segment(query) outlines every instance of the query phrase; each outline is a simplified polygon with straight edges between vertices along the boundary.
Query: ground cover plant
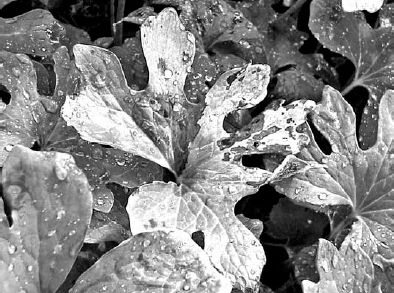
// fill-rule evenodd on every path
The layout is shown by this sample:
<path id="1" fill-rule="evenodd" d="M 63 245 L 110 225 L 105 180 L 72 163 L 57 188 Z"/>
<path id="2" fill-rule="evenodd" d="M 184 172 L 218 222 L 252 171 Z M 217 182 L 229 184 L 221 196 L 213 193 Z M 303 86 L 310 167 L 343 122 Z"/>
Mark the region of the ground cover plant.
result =
<path id="1" fill-rule="evenodd" d="M 302 292 L 307 293 L 394 292 L 394 23 L 393 4 L 389 1 L 296 0 L 204 0 L 86 1 L 42 0 L 26 1 L 0 0 L 0 193 L 0 292 Z"/>

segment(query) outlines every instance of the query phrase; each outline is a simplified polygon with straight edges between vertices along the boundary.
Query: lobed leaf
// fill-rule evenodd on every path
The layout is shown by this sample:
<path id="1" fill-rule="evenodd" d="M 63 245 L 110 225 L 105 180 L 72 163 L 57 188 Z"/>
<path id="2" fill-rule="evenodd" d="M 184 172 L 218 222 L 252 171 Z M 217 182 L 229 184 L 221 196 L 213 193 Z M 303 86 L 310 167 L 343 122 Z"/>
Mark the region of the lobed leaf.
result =
<path id="1" fill-rule="evenodd" d="M 21 146 L 15 146 L 6 161 L 3 170 L 2 183 L 4 191 L 4 203 L 7 207 L 12 222 L 8 223 L 2 203 L 0 235 L 1 249 L 0 255 L 1 279 L 0 286 L 2 292 L 18 292 L 22 290 L 29 292 L 55 292 L 64 280 L 69 272 L 83 243 L 84 238 L 92 213 L 92 197 L 86 178 L 81 171 L 77 168 L 71 155 L 53 152 L 35 152 Z"/>
<path id="2" fill-rule="evenodd" d="M 388 263 L 394 259 L 394 231 L 394 179 L 393 175 L 394 157 L 393 153 L 394 125 L 393 112 L 394 114 L 393 91 L 387 91 L 381 100 L 379 110 L 379 120 L 376 144 L 368 150 L 361 150 L 357 144 L 355 115 L 351 107 L 336 90 L 328 87 L 324 90 L 322 103 L 317 106 L 312 115 L 312 120 L 316 127 L 328 140 L 331 145 L 332 153 L 328 155 L 324 154 L 314 140 L 297 155 L 302 161 L 319 163 L 320 166 L 276 183 L 276 189 L 302 205 L 306 205 L 321 210 L 329 210 L 332 206 L 347 205 L 352 206 L 352 212 L 350 216 L 356 218 L 367 227 L 359 231 L 359 237 L 365 239 L 371 239 L 370 244 L 361 247 L 377 266 L 384 271 L 390 270 Z M 312 132 L 308 129 L 309 135 L 313 138 Z"/>
<path id="3" fill-rule="evenodd" d="M 378 105 L 381 98 L 387 89 L 394 89 L 393 85 L 394 75 L 394 28 L 391 26 L 382 27 L 374 29 L 369 26 L 360 12 L 350 13 L 346 13 L 342 11 L 341 4 L 339 0 L 332 1 L 314 0 L 311 5 L 311 13 L 309 23 L 309 27 L 316 38 L 327 48 L 346 57 L 352 62 L 355 67 L 355 74 L 352 82 L 344 89 L 343 94 L 347 93 L 356 86 L 364 86 L 369 92 L 370 97 L 364 112 L 360 129 L 360 143 L 363 149 L 373 146 L 376 139 L 377 127 Z"/>
<path id="4" fill-rule="evenodd" d="M 269 76 L 269 67 L 264 65 L 251 65 L 241 69 L 234 69 L 223 74 L 209 92 L 206 98 L 207 105 L 199 122 L 200 129 L 190 148 L 188 162 L 184 171 L 178 178 L 179 186 L 174 183 L 155 182 L 140 187 L 127 204 L 132 234 L 166 228 L 183 230 L 191 234 L 197 231 L 204 233 L 204 249 L 217 269 L 231 279 L 233 283 L 242 290 L 249 288 L 256 289 L 265 258 L 262 246 L 255 237 L 234 215 L 234 206 L 240 198 L 256 191 L 258 186 L 288 176 L 294 172 L 302 172 L 307 166 L 290 155 L 273 173 L 261 169 L 243 167 L 240 160 L 243 154 L 264 153 L 275 145 L 283 148 L 283 152 L 291 153 L 292 148 L 288 146 L 294 143 L 286 136 L 281 140 L 281 134 L 288 116 L 286 111 L 296 109 L 298 105 L 291 105 L 285 110 L 281 107 L 267 114 L 265 126 L 272 131 L 265 136 L 277 132 L 279 139 L 269 141 L 255 149 L 241 148 L 233 151 L 236 155 L 231 155 L 231 149 L 225 146 L 221 147 L 220 142 L 231 136 L 223 129 L 223 122 L 227 113 L 254 106 L 265 97 Z M 264 136 L 243 135 L 241 130 L 237 144 L 242 145 L 251 145 L 255 142 L 264 141 Z M 290 123 L 302 123 L 296 115 Z M 292 135 L 296 135 L 294 130 L 287 129 Z M 272 119 L 275 115 L 284 119 Z M 284 115 L 278 115 L 282 110 Z M 245 249 L 249 254 L 244 254 Z"/>
<path id="5" fill-rule="evenodd" d="M 358 293 L 370 293 L 374 277 L 374 271 L 372 262 L 368 255 L 359 244 L 352 239 L 352 234 L 349 234 L 343 242 L 339 251 L 337 249 L 332 243 L 324 239 L 319 239 L 318 248 L 316 259 L 316 264 L 320 277 L 320 281 L 317 283 L 305 285 L 303 281 L 303 288 L 305 293 L 316 292 L 316 288 L 322 290 L 328 286 L 336 287 L 338 292 L 345 293 L 351 292 Z M 363 225 L 359 222 L 352 225 Z M 326 293 L 331 291 L 322 291 Z"/>
<path id="6" fill-rule="evenodd" d="M 62 109 L 62 115 L 69 125 L 74 126 L 85 140 L 113 146 L 117 148 L 149 159 L 173 171 L 177 169 L 175 165 L 175 158 L 180 156 L 181 151 L 177 146 L 183 138 L 179 129 L 187 125 L 187 119 L 183 105 L 186 101 L 184 96 L 183 89 L 188 68 L 191 64 L 194 57 L 194 38 L 192 34 L 186 31 L 180 22 L 174 9 L 166 9 L 156 18 L 150 16 L 141 28 L 142 38 L 141 40 L 149 71 L 149 81 L 147 89 L 138 92 L 130 89 L 127 85 L 118 59 L 109 51 L 91 46 L 77 45 L 73 48 L 76 59 L 76 65 L 84 76 L 84 84 L 77 96 L 68 97 Z M 150 146 L 141 149 L 140 145 Z"/>

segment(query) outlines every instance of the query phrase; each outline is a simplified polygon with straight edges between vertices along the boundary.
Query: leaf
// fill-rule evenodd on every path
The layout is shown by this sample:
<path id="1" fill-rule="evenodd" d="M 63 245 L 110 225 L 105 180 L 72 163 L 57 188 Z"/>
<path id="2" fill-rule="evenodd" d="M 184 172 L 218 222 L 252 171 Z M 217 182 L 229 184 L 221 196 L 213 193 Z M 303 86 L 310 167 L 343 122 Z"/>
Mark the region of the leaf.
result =
<path id="1" fill-rule="evenodd" d="M 182 143 L 182 137 L 178 129 L 187 126 L 187 118 L 183 105 L 186 101 L 184 95 L 183 88 L 188 68 L 191 64 L 194 56 L 194 36 L 185 30 L 178 18 L 175 10 L 169 8 L 160 13 L 157 18 L 149 18 L 141 28 L 141 40 L 149 71 L 149 83 L 147 89 L 139 92 L 131 90 L 127 85 L 118 59 L 109 51 L 92 46 L 76 45 L 74 51 L 77 66 L 84 76 L 83 86 L 80 90 L 79 95 L 67 98 L 62 110 L 63 117 L 69 125 L 74 126 L 85 140 L 110 145 L 117 148 L 149 159 L 168 169 L 176 171 L 175 160 L 182 155 L 183 150 L 176 146 Z M 151 147 L 140 148 L 144 144 Z"/>
<path id="2" fill-rule="evenodd" d="M 308 108 L 300 102 L 268 111 L 265 118 L 263 129 L 256 127 L 250 132 L 241 132 L 231 148 L 221 144 L 231 136 L 223 128 L 223 122 L 227 113 L 237 110 L 246 109 L 258 103 L 265 97 L 269 76 L 269 67 L 264 65 L 251 65 L 241 69 L 234 69 L 223 74 L 209 92 L 206 98 L 207 105 L 199 122 L 200 130 L 191 145 L 186 168 L 178 178 L 179 186 L 174 183 L 155 182 L 140 187 L 134 195 L 129 198 L 128 209 L 132 234 L 165 228 L 180 229 L 192 234 L 197 231 L 204 232 L 204 248 L 216 268 L 242 290 L 248 287 L 255 291 L 265 259 L 262 247 L 256 238 L 234 215 L 234 206 L 239 199 L 248 194 L 255 192 L 260 185 L 287 176 L 287 172 L 301 172 L 305 165 L 300 164 L 293 156 L 289 156 L 273 173 L 261 169 L 243 167 L 240 161 L 243 154 L 263 153 L 275 149 L 288 153 L 297 152 L 298 146 L 288 136 L 296 137 L 295 125 L 304 123 Z M 285 122 L 291 113 L 296 114 L 293 120 Z"/>
<path id="3" fill-rule="evenodd" d="M 0 51 L 0 82 L 7 88 L 11 96 L 10 104 L 1 106 L 0 119 L 0 165 L 2 165 L 13 145 L 20 144 L 30 148 L 36 140 L 38 135 L 38 127 L 37 123 L 44 112 L 45 114 L 45 109 L 40 101 L 40 95 L 38 94 L 36 86 L 37 82 L 36 74 L 32 63 L 26 55 L 18 54 L 14 54 L 4 51 Z"/>
<path id="4" fill-rule="evenodd" d="M 363 249 L 357 243 L 352 240 L 352 236 L 350 233 L 340 247 L 339 252 L 337 249 L 332 243 L 324 239 L 319 239 L 318 249 L 316 259 L 316 264 L 320 277 L 320 281 L 316 284 L 307 284 L 307 288 L 305 287 L 304 282 L 302 283 L 304 293 L 317 292 L 316 288 L 322 289 L 328 285 L 337 288 L 338 292 L 345 293 L 351 292 L 358 293 L 367 293 L 371 292 L 371 288 L 374 276 L 374 271 L 372 261 Z M 356 225 L 361 225 L 361 222 L 353 224 Z M 322 291 L 325 292 L 332 292 L 330 291 Z"/>
<path id="5" fill-rule="evenodd" d="M 43 149 L 70 153 L 76 161 L 78 167 L 82 169 L 87 177 L 94 196 L 94 209 L 106 213 L 110 211 L 114 202 L 114 197 L 113 193 L 106 185 L 109 183 L 116 183 L 125 187 L 134 188 L 149 182 L 162 179 L 163 175 L 163 171 L 160 166 L 146 159 L 120 150 L 109 148 L 82 140 L 76 131 L 73 127 L 67 127 L 65 121 L 60 118 L 48 139 Z"/>
<path id="6" fill-rule="evenodd" d="M 320 166 L 276 183 L 276 189 L 300 204 L 310 206 L 315 209 L 326 210 L 339 205 L 348 205 L 353 208 L 350 216 L 365 224 L 366 228 L 361 231 L 360 239 L 371 239 L 370 244 L 362 247 L 377 266 L 384 270 L 388 269 L 388 263 L 394 259 L 394 225 L 394 182 L 393 178 L 394 154 L 393 142 L 394 134 L 393 112 L 394 114 L 393 91 L 387 91 L 380 101 L 377 140 L 376 145 L 365 151 L 359 148 L 356 137 L 356 119 L 351 107 L 336 90 L 328 87 L 324 89 L 322 102 L 315 109 L 312 114 L 312 120 L 317 129 L 326 137 L 331 145 L 332 153 L 328 155 L 324 154 L 314 140 L 309 128 L 307 132 L 311 135 L 312 142 L 298 154 L 299 159 L 320 164 Z M 383 264 L 377 259 L 384 259 Z"/>
<path id="7" fill-rule="evenodd" d="M 69 293 L 78 293 L 101 292 L 105 291 L 112 292 L 179 292 L 183 291 L 194 292 L 217 292 L 227 293 L 231 292 L 231 283 L 215 270 L 205 253 L 191 239 L 185 232 L 177 230 L 173 231 L 158 231 L 138 234 L 123 242 L 100 258 L 91 268 L 81 275 L 76 284 Z"/>
<path id="8" fill-rule="evenodd" d="M 0 18 L 0 49 L 15 53 L 22 53 L 40 56 L 49 56 L 53 54 L 57 48 L 61 46 L 61 41 L 65 36 L 65 30 L 53 17 L 49 11 L 40 9 L 35 9 L 13 18 L 8 19 Z"/>
<path id="9" fill-rule="evenodd" d="M 342 7 L 345 12 L 351 12 L 365 10 L 371 13 L 373 13 L 377 11 L 382 7 L 384 0 L 376 0 L 372 1 L 368 0 L 342 0 Z"/>
<path id="10" fill-rule="evenodd" d="M 140 157 L 131 155 L 118 150 L 106 149 L 99 145 L 93 145 L 81 140 L 77 132 L 72 127 L 67 128 L 63 120 L 59 119 L 60 108 L 64 101 L 66 93 L 70 94 L 74 93 L 74 75 L 66 47 L 61 47 L 53 54 L 54 64 L 54 70 L 56 74 L 56 86 L 52 96 L 44 96 L 39 94 L 37 88 L 37 78 L 32 61 L 25 55 L 11 53 L 4 51 L 0 52 L 0 62 L 4 66 L 0 66 L 0 81 L 11 94 L 10 103 L 1 107 L 0 118 L 0 166 L 2 165 L 13 145 L 20 144 L 31 148 L 36 141 L 42 150 L 51 151 L 70 152 L 74 157 L 78 166 L 85 172 L 92 187 L 94 196 L 94 208 L 107 213 L 111 209 L 113 202 L 113 193 L 104 185 L 109 182 L 115 182 L 131 188 L 135 187 L 153 180 L 162 179 L 162 168 L 154 163 Z"/>
<path id="11" fill-rule="evenodd" d="M 370 96 L 362 118 L 362 122 L 360 128 L 360 144 L 363 150 L 373 145 L 376 140 L 377 127 L 378 105 L 381 98 L 387 89 L 394 89 L 393 85 L 394 73 L 394 40 L 393 36 L 394 30 L 392 26 L 373 29 L 367 24 L 362 14 L 358 12 L 352 13 L 344 13 L 339 0 L 332 1 L 314 0 L 311 5 L 311 11 L 309 23 L 309 27 L 316 38 L 327 48 L 346 57 L 352 62 L 355 67 L 355 74 L 351 83 L 343 90 L 343 94 L 347 93 L 356 86 L 364 86 L 369 92 Z"/>
<path id="12" fill-rule="evenodd" d="M 18 292 L 22 290 L 29 292 L 55 292 L 66 277 L 72 266 L 82 245 L 92 212 L 92 198 L 86 178 L 83 174 L 75 165 L 73 158 L 67 154 L 52 152 L 35 152 L 21 146 L 15 146 L 5 162 L 2 182 L 4 193 L 4 203 L 7 207 L 12 221 L 9 225 L 5 216 L 3 204 L 1 209 L 0 236 L 1 248 L 0 259 L 1 276 L 0 286 L 2 292 Z"/>

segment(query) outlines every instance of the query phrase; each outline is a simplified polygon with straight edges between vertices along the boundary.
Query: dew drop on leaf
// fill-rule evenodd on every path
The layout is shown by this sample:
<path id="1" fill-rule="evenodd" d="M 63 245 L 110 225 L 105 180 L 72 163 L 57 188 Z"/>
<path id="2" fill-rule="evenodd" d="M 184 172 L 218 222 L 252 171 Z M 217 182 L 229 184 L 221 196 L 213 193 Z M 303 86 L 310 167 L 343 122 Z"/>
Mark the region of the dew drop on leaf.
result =
<path id="1" fill-rule="evenodd" d="M 328 195 L 325 193 L 320 193 L 318 196 L 318 197 L 320 200 L 324 200 L 327 199 Z"/>
<path id="2" fill-rule="evenodd" d="M 8 246 L 8 251 L 10 255 L 11 253 L 11 255 L 15 253 L 17 249 L 15 245 L 11 244 Z"/>
<path id="3" fill-rule="evenodd" d="M 60 165 L 61 164 L 56 164 L 55 167 L 55 173 L 58 179 L 61 180 L 65 180 L 68 174 L 68 173 L 67 169 Z"/>
<path id="4" fill-rule="evenodd" d="M 173 74 L 173 72 L 171 70 L 167 69 L 164 71 L 164 78 L 167 79 L 171 78 Z"/>
<path id="5" fill-rule="evenodd" d="M 7 145 L 6 145 L 4 149 L 6 150 L 4 151 L 10 152 L 12 150 L 13 146 L 14 145 L 9 145 L 11 144 Z"/>

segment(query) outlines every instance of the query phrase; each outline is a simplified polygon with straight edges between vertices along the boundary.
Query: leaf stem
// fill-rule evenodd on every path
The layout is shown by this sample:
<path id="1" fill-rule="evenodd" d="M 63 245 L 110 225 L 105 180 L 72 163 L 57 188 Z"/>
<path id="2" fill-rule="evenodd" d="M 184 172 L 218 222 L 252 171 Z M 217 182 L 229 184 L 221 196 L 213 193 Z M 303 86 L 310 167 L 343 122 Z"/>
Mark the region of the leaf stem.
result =
<path id="1" fill-rule="evenodd" d="M 116 16 L 115 31 L 114 44 L 118 46 L 119 46 L 122 44 L 123 38 L 123 22 L 120 22 L 120 21 L 124 16 L 125 4 L 126 0 L 118 0 L 118 1 Z"/>

